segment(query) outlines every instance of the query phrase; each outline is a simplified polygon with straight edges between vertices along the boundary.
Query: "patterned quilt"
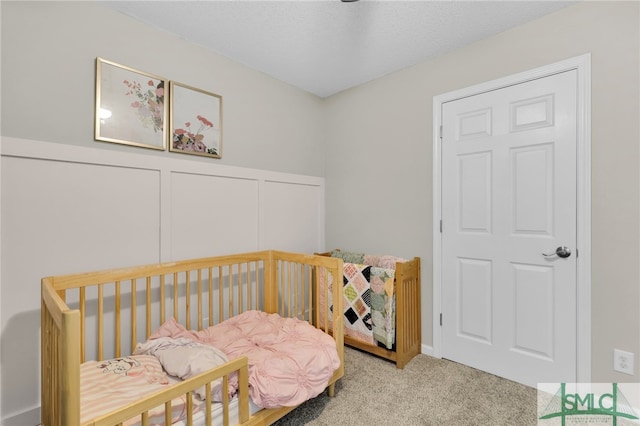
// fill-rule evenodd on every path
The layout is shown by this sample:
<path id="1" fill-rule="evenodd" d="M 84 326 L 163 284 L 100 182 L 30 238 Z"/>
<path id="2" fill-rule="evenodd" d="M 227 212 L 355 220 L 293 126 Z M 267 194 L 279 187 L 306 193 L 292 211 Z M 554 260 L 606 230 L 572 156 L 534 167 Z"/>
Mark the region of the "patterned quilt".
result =
<path id="1" fill-rule="evenodd" d="M 343 291 L 343 300 L 345 335 L 363 342 L 374 345 L 379 342 L 391 350 L 395 341 L 395 306 L 394 287 L 395 269 L 378 267 L 366 264 L 344 262 Z M 332 296 L 330 292 L 330 307 L 332 310 Z M 321 314 L 325 309 L 320 309 Z"/>

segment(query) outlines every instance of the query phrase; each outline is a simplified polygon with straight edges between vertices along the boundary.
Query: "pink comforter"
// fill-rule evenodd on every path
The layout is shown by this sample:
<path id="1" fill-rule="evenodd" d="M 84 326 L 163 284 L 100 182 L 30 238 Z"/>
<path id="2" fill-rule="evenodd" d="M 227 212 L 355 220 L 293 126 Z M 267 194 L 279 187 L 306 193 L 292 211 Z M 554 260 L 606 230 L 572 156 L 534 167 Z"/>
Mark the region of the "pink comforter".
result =
<path id="1" fill-rule="evenodd" d="M 320 394 L 326 387 L 335 370 L 341 366 L 334 339 L 306 322 L 293 318 L 283 318 L 276 314 L 269 314 L 258 311 L 248 311 L 202 331 L 188 331 L 173 319 L 166 322 L 150 339 L 161 337 L 187 337 L 203 343 L 211 344 L 221 350 L 231 359 L 241 356 L 247 356 L 249 360 L 249 370 L 250 396 L 255 404 L 264 408 L 272 408 L 282 406 L 295 406 Z"/>

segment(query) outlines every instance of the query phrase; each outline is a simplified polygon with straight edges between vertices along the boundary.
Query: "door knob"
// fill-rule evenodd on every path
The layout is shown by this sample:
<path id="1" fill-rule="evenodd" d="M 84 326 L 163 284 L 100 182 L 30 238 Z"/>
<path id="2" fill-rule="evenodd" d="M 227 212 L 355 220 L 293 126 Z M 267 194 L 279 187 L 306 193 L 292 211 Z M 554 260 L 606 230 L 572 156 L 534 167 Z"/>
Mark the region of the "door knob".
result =
<path id="1" fill-rule="evenodd" d="M 556 252 L 546 253 L 542 253 L 543 257 L 548 257 L 557 256 L 561 258 L 567 258 L 571 255 L 571 251 L 568 247 L 564 246 L 560 246 L 554 251 Z"/>

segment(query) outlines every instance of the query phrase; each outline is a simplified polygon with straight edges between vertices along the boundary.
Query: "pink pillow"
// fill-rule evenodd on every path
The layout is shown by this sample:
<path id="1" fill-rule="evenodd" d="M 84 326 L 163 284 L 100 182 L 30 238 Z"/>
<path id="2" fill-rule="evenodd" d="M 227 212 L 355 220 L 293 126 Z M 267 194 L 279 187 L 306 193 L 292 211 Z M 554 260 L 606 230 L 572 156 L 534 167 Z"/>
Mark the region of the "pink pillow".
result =
<path id="1" fill-rule="evenodd" d="M 149 340 L 157 339 L 162 337 L 181 338 L 179 337 L 186 338 L 193 340 L 197 340 L 197 336 L 195 332 L 192 332 L 188 330 L 182 325 L 176 321 L 174 317 L 172 317 L 159 327 L 153 334 L 149 336 Z"/>

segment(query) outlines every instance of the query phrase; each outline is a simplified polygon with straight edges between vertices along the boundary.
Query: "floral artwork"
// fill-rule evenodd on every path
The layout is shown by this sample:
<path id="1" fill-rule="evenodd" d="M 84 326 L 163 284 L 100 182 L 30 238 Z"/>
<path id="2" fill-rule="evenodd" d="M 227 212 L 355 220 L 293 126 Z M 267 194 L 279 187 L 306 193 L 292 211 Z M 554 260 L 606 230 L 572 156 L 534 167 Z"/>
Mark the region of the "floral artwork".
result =
<path id="1" fill-rule="evenodd" d="M 217 158 L 221 158 L 221 116 L 222 100 L 221 96 L 171 81 L 170 86 L 170 97 L 171 101 L 170 112 L 171 134 L 170 151 L 206 156 Z"/>
<path id="2" fill-rule="evenodd" d="M 207 147 L 204 142 L 204 132 L 214 127 L 212 122 L 200 115 L 195 118 L 199 121 L 197 130 L 194 133 L 191 127 L 191 122 L 187 122 L 184 124 L 184 128 L 178 128 L 173 131 L 173 148 L 184 151 L 207 153 L 214 155 L 218 155 L 217 147 Z"/>
<path id="3" fill-rule="evenodd" d="M 140 82 L 125 80 L 123 82 L 129 90 L 126 93 L 127 96 L 131 96 L 135 99 L 130 105 L 136 112 L 137 117 L 145 128 L 149 127 L 153 128 L 154 132 L 162 132 L 164 125 L 164 81 L 157 84 L 152 80 L 148 80 L 144 91 Z"/>
<path id="4" fill-rule="evenodd" d="M 127 67 L 98 57 L 96 63 L 96 96 L 95 119 L 95 140 L 100 141 L 111 142 L 148 148 L 164 150 L 166 146 L 166 123 L 168 115 L 168 110 L 165 100 L 165 88 L 168 82 L 163 78 Z"/>

